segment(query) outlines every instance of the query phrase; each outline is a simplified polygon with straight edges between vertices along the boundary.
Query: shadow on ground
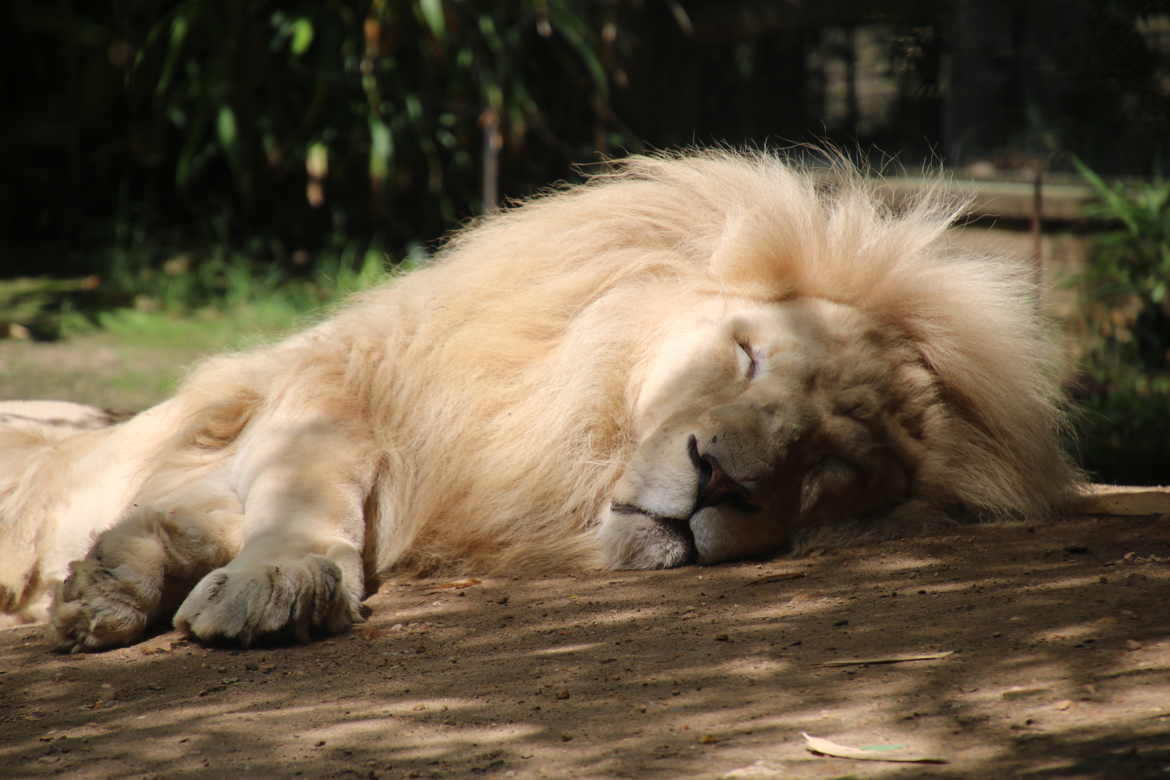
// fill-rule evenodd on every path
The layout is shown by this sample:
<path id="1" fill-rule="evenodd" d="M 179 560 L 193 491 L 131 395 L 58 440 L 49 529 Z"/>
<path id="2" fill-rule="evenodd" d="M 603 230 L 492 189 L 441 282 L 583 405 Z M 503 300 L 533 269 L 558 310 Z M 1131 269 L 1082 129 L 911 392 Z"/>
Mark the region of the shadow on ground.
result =
<path id="1" fill-rule="evenodd" d="M 969 528 L 944 536 L 893 542 L 811 558 L 650 573 L 599 573 L 551 578 L 452 582 L 389 582 L 370 600 L 371 620 L 348 635 L 305 646 L 237 651 L 204 648 L 167 632 L 138 646 L 91 656 L 55 656 L 34 626 L 0 632 L 0 776 L 135 777 L 307 776 L 312 777 L 841 777 L 1148 777 L 1170 773 L 1170 524 L 1163 518 L 1081 520 L 1042 527 L 1019 525 Z M 801 731 L 852 745 L 901 744 L 948 761 L 944 764 L 911 765 L 816 757 L 802 748 Z M 829 666 L 826 662 L 948 652 L 932 660 Z"/>

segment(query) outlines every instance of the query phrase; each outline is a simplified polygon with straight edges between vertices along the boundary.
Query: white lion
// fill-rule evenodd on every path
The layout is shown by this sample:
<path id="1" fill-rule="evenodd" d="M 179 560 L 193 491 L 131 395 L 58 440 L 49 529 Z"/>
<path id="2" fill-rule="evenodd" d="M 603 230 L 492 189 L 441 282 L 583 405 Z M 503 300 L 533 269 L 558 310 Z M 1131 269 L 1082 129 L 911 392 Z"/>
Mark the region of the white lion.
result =
<path id="1" fill-rule="evenodd" d="M 387 572 L 451 570 L 501 572 L 566 567 L 658 568 L 750 557 L 852 538 L 883 536 L 953 519 L 1049 516 L 1079 479 L 1061 448 L 1060 349 L 1039 312 L 1029 267 L 1002 259 L 951 252 L 943 235 L 955 213 L 932 196 L 890 209 L 851 171 L 812 176 L 771 155 L 718 152 L 633 158 L 585 184 L 544 195 L 458 232 L 430 266 L 363 294 L 314 328 L 267 348 L 215 358 L 196 369 L 175 397 L 121 424 L 81 432 L 14 424 L 0 430 L 0 607 L 31 620 L 48 614 L 61 650 L 92 650 L 135 642 L 162 619 L 201 640 L 239 643 L 339 632 L 361 619 L 360 602 Z"/>

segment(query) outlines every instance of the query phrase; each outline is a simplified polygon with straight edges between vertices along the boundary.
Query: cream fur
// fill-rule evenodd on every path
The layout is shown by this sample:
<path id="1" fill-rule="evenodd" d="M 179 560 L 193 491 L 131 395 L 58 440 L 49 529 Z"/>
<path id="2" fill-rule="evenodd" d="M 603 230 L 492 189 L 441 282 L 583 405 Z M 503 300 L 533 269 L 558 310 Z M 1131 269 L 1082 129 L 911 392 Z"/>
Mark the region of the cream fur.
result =
<path id="1" fill-rule="evenodd" d="M 658 410 L 639 409 L 642 388 L 685 307 L 709 298 L 768 304 L 820 298 L 858 310 L 919 362 L 951 417 L 944 440 L 932 441 L 923 516 L 953 504 L 981 517 L 1048 517 L 1078 478 L 1058 445 L 1063 420 L 1060 351 L 1040 313 L 1028 267 L 1008 260 L 951 252 L 944 234 L 958 210 L 933 194 L 893 211 L 876 198 L 862 178 L 841 165 L 828 177 L 811 175 L 770 154 L 715 151 L 631 158 L 583 185 L 553 191 L 457 232 L 429 266 L 357 297 L 315 327 L 271 347 L 214 358 L 198 367 L 172 400 L 115 427 L 70 436 L 8 427 L 0 436 L 0 605 L 31 620 L 44 615 L 45 595 L 105 532 L 58 600 L 57 636 L 64 649 L 87 649 L 133 641 L 140 617 L 112 618 L 114 600 L 154 621 L 176 605 L 149 590 L 217 567 L 180 609 L 175 623 L 200 637 L 248 641 L 283 628 L 272 618 L 225 605 L 267 566 L 273 603 L 286 610 L 299 590 L 309 594 L 295 634 L 339 630 L 357 617 L 357 603 L 383 572 L 453 569 L 493 572 L 600 564 L 595 525 Z M 216 529 L 186 535 L 178 518 L 199 505 L 221 513 Z M 138 585 L 80 586 L 93 567 L 117 568 Z"/>

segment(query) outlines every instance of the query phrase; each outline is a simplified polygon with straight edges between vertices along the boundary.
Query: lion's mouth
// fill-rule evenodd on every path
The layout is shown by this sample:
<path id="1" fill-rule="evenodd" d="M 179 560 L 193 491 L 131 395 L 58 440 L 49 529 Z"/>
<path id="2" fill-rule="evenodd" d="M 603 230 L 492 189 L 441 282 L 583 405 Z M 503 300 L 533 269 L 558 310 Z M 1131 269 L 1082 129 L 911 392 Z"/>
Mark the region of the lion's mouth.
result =
<path id="1" fill-rule="evenodd" d="M 696 562 L 698 554 L 694 533 L 691 527 L 690 522 L 693 513 L 684 518 L 678 518 L 660 514 L 634 504 L 628 503 L 615 502 L 610 505 L 611 512 L 621 515 L 639 515 L 652 520 L 663 534 L 674 539 L 685 547 L 685 554 L 679 562 L 673 565 L 686 565 Z"/>
<path id="2" fill-rule="evenodd" d="M 677 518 L 659 514 L 635 504 L 615 502 L 611 504 L 611 511 L 616 514 L 627 515 L 640 515 L 651 519 L 668 526 L 686 526 L 689 521 L 690 516 L 683 518 Z"/>

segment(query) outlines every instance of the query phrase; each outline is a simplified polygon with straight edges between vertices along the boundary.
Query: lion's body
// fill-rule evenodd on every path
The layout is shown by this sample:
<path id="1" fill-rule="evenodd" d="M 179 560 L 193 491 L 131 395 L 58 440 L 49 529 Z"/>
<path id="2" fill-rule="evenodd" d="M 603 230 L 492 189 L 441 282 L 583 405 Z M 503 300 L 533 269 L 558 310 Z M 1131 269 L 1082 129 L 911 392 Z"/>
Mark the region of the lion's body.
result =
<path id="1" fill-rule="evenodd" d="M 0 607 L 35 619 L 48 591 L 69 576 L 68 562 L 87 556 L 58 594 L 53 617 L 62 647 L 85 650 L 135 640 L 145 623 L 166 616 L 198 581 L 175 623 L 198 636 L 243 641 L 288 627 L 232 601 L 233 583 L 264 565 L 290 578 L 278 609 L 304 611 L 295 633 L 344 628 L 377 575 L 394 570 L 511 570 L 624 563 L 598 542 L 598 526 L 612 525 L 632 460 L 654 433 L 650 422 L 688 414 L 668 407 L 671 368 L 687 356 L 667 354 L 690 312 L 714 300 L 754 318 L 762 305 L 797 313 L 767 325 L 793 344 L 849 352 L 849 368 L 914 416 L 897 471 L 909 482 L 896 499 L 932 515 L 956 505 L 976 516 L 1046 516 L 1076 479 L 1057 442 L 1062 416 L 1058 388 L 1059 352 L 1038 317 L 1028 271 L 994 258 L 947 257 L 939 245 L 951 214 L 925 203 L 897 217 L 888 213 L 850 176 L 832 197 L 818 192 L 812 179 L 767 156 L 706 155 L 636 160 L 613 176 L 533 201 L 459 233 L 430 266 L 362 295 L 319 325 L 272 347 L 213 359 L 196 369 L 173 399 L 120 425 L 71 435 L 12 427 L 0 430 Z M 850 328 L 863 328 L 883 361 L 863 370 L 865 346 L 848 346 Z M 911 368 L 926 377 L 916 397 L 898 395 Z M 827 399 L 861 380 L 837 379 Z M 805 301 L 834 301 L 834 306 L 790 307 Z M 766 378 L 783 377 L 779 364 L 768 363 Z M 895 435 L 866 422 L 873 438 Z"/>
<path id="2" fill-rule="evenodd" d="M 64 416 L 61 408 L 10 404 L 0 409 L 0 472 L 0 609 L 23 621 L 44 620 L 53 585 L 62 579 L 69 563 L 86 555 L 97 534 L 114 524 L 134 496 L 150 466 L 151 440 L 165 436 L 165 424 L 177 422 L 153 410 L 118 426 L 91 428 L 94 421 L 100 419 L 100 410 L 73 406 L 74 415 Z"/>

